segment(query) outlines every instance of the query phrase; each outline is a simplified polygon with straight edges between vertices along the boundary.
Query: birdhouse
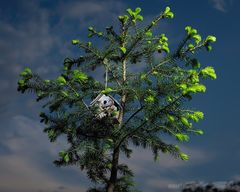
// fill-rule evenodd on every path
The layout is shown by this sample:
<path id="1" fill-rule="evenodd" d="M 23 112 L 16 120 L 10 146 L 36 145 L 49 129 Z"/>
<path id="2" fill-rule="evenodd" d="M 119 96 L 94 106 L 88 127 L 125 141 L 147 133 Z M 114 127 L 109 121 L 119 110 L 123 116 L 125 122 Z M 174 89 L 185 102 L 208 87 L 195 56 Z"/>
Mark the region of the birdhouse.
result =
<path id="1" fill-rule="evenodd" d="M 96 113 L 95 115 L 97 119 L 100 119 L 108 117 L 113 119 L 113 123 L 114 121 L 117 125 L 119 123 L 120 113 L 122 110 L 122 108 L 118 101 L 114 99 L 111 95 L 100 94 L 90 103 L 90 107 L 96 107 Z"/>

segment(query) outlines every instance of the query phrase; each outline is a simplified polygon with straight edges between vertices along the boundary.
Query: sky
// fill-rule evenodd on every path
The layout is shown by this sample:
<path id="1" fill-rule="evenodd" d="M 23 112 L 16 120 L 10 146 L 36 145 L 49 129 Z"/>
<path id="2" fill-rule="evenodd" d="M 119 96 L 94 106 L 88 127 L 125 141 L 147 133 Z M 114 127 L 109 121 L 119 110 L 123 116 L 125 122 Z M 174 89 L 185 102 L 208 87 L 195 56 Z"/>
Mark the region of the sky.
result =
<path id="1" fill-rule="evenodd" d="M 240 0 L 186 0 L 182 1 L 174 0 L 140 0 L 136 1 L 116 0 L 81 0 L 77 1 L 43 0 L 28 1 L 20 0 L 0 0 L 0 7 L 0 133 L 0 192 L 84 192 L 90 184 L 86 178 L 85 174 L 75 167 L 58 168 L 52 163 L 58 156 L 58 152 L 66 146 L 63 138 L 54 143 L 49 142 L 46 134 L 42 132 L 44 127 L 39 121 L 39 113 L 41 109 L 41 103 L 36 103 L 32 94 L 23 95 L 17 92 L 17 82 L 20 73 L 26 65 L 45 78 L 55 78 L 60 72 L 64 58 L 78 55 L 78 50 L 71 45 L 71 39 L 87 40 L 87 26 L 93 26 L 100 30 L 109 25 L 117 26 L 117 16 L 123 14 L 127 8 L 141 7 L 145 20 L 149 21 L 168 5 L 175 14 L 175 19 L 161 22 L 157 31 L 166 33 L 169 38 L 170 46 L 174 48 L 184 35 L 184 26 L 189 25 L 195 27 L 204 36 L 211 34 L 217 36 L 217 41 L 214 45 L 214 50 L 209 53 L 204 51 L 199 54 L 200 61 L 203 66 L 213 65 L 219 78 L 215 81 L 206 81 L 207 89 L 206 93 L 195 96 L 190 105 L 205 113 L 205 119 L 196 125 L 206 133 L 202 136 L 192 136 L 190 142 L 181 144 L 183 151 L 190 155 L 190 159 L 187 163 L 168 156 L 161 156 L 159 162 L 154 162 L 150 151 L 137 148 L 131 159 L 122 158 L 121 161 L 128 163 L 135 173 L 136 188 L 149 192 L 166 191 L 179 191 L 184 183 L 193 181 L 216 182 L 240 179 L 240 141 L 239 137 L 240 133 L 239 119 L 240 99 L 239 73 L 240 69 L 239 59 L 240 31 L 239 19 L 240 15 Z"/>

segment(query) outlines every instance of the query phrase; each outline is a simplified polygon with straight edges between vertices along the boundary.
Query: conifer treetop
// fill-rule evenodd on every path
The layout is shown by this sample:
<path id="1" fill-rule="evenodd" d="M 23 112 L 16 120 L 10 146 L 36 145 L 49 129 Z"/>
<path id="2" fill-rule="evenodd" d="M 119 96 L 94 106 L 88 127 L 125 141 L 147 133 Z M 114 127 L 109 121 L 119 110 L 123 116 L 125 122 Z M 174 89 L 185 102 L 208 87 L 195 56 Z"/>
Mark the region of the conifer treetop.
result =
<path id="1" fill-rule="evenodd" d="M 134 10 L 128 8 L 126 14 L 118 17 L 120 27 L 116 30 L 112 26 L 106 27 L 104 31 L 99 31 L 92 26 L 88 27 L 88 43 L 76 38 L 71 43 L 78 48 L 81 56 L 77 58 L 65 58 L 62 67 L 62 73 L 54 79 L 43 79 L 28 67 L 20 74 L 21 78 L 18 82 L 18 92 L 33 92 L 36 96 L 36 100 L 43 102 L 43 110 L 40 114 L 41 122 L 45 124 L 44 132 L 46 132 L 51 142 L 55 142 L 60 135 L 66 135 L 70 147 L 59 152 L 59 159 L 53 162 L 58 166 L 76 165 L 85 171 L 90 180 L 98 185 L 88 190 L 93 191 L 134 191 L 132 188 L 134 184 L 132 180 L 133 174 L 128 166 L 119 162 L 119 154 L 125 154 L 129 159 L 133 150 L 132 145 L 152 149 L 154 160 L 157 160 L 162 153 L 168 153 L 183 160 L 189 160 L 188 155 L 181 151 L 178 145 L 163 141 L 162 135 L 169 135 L 176 139 L 176 142 L 188 142 L 193 134 L 202 135 L 204 131 L 195 127 L 196 123 L 205 116 L 202 111 L 189 109 L 185 103 L 193 98 L 195 94 L 206 91 L 206 87 L 201 81 L 206 78 L 217 79 L 214 67 L 202 65 L 197 57 L 197 53 L 204 48 L 208 51 L 212 51 L 212 44 L 216 41 L 216 37 L 212 35 L 203 38 L 194 27 L 185 26 L 185 36 L 176 48 L 169 47 L 169 40 L 165 33 L 155 34 L 153 30 L 162 20 L 175 18 L 169 6 L 145 26 L 139 25 L 144 19 L 141 13 L 141 8 L 138 7 Z M 97 109 L 89 107 L 89 103 L 100 94 L 110 95 L 119 101 L 122 108 L 119 124 L 114 124 L 111 118 L 95 119 Z M 92 70 L 98 70 L 100 66 L 105 68 L 105 82 L 100 82 L 88 74 Z M 103 46 L 98 49 L 91 40 L 93 37 L 104 41 Z M 142 69 L 137 72 L 131 69 L 138 67 Z"/>

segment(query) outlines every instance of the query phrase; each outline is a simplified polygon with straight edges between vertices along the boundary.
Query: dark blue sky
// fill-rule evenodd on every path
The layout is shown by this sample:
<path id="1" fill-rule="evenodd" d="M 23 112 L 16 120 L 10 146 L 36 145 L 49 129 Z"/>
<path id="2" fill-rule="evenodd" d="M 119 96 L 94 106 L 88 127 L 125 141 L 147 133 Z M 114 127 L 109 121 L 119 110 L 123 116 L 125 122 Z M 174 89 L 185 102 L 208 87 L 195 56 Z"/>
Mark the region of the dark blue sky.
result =
<path id="1" fill-rule="evenodd" d="M 116 25 L 117 16 L 124 13 L 127 8 L 141 7 L 144 18 L 148 21 L 168 5 L 175 14 L 175 18 L 162 23 L 156 31 L 167 33 L 170 43 L 170 47 L 174 48 L 183 37 L 185 25 L 190 25 L 198 29 L 203 36 L 210 34 L 216 35 L 217 39 L 212 52 L 208 53 L 204 51 L 198 55 L 203 66 L 211 65 L 215 67 L 218 77 L 216 81 L 206 81 L 207 92 L 196 96 L 191 104 L 194 108 L 204 111 L 205 119 L 197 125 L 206 133 L 202 136 L 192 136 L 190 142 L 181 145 L 190 156 L 190 160 L 186 163 L 167 156 L 161 156 L 159 163 L 154 163 L 150 152 L 145 150 L 137 149 L 129 163 L 131 168 L 135 171 L 137 187 L 145 191 L 179 191 L 168 187 L 174 184 L 179 184 L 191 181 L 203 181 L 207 182 L 226 181 L 240 178 L 240 138 L 239 114 L 240 104 L 240 90 L 239 82 L 240 66 L 238 62 L 240 53 L 240 27 L 239 23 L 240 13 L 240 0 L 204 0 L 193 1 L 189 0 L 181 1 L 174 0 L 128 1 L 99 0 L 91 1 L 80 0 L 76 1 L 39 0 L 31 1 L 1 0 L 0 8 L 0 106 L 0 191 L 9 192 L 65 192 L 82 192 L 88 185 L 85 175 L 75 168 L 57 168 L 51 163 L 58 156 L 58 151 L 66 146 L 61 138 L 55 145 L 49 142 L 46 135 L 42 132 L 43 126 L 39 122 L 38 116 L 41 105 L 35 102 L 32 95 L 22 95 L 16 91 L 17 87 L 18 74 L 25 66 L 29 66 L 43 76 L 50 78 L 58 74 L 64 58 L 68 56 L 75 56 L 79 53 L 70 43 L 72 39 L 78 38 L 82 40 L 87 40 L 87 26 L 94 26 L 102 31 L 105 26 Z"/>

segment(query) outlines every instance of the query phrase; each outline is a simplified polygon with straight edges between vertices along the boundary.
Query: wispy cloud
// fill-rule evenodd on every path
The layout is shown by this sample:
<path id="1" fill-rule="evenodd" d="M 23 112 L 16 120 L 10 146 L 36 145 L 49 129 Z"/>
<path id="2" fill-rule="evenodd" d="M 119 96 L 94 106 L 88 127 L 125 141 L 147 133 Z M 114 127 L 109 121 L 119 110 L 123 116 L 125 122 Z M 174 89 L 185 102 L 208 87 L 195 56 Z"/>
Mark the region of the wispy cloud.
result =
<path id="1" fill-rule="evenodd" d="M 120 11 L 124 5 L 122 2 L 116 2 L 109 0 L 99 2 L 97 1 L 81 1 L 56 3 L 53 9 L 44 8 L 39 2 L 27 2 L 8 9 L 11 10 L 3 14 L 3 9 L 0 9 L 0 47 L 1 57 L 0 64 L 1 68 L 0 83 L 0 114 L 1 128 L 0 143 L 0 191 L 11 192 L 61 192 L 65 191 L 72 192 L 81 192 L 85 191 L 88 181 L 82 172 L 76 167 L 70 167 L 61 169 L 54 166 L 51 162 L 57 158 L 59 150 L 64 149 L 64 144 L 60 141 L 56 143 L 50 143 L 47 138 L 46 134 L 42 133 L 42 125 L 29 117 L 33 109 L 36 113 L 37 107 L 31 96 L 31 102 L 26 98 L 21 97 L 16 90 L 18 75 L 24 66 L 30 66 L 34 71 L 50 78 L 57 73 L 64 57 L 70 56 L 71 52 L 69 48 L 70 42 L 74 34 L 79 36 L 80 27 L 84 26 L 93 25 L 102 26 L 100 22 L 112 21 Z M 13 10 L 18 17 L 11 19 Z"/>
<path id="2" fill-rule="evenodd" d="M 35 104 L 32 97 L 22 96 L 16 93 L 16 84 L 19 71 L 26 65 L 30 65 L 33 70 L 45 75 L 55 75 L 58 71 L 64 57 L 71 56 L 72 52 L 70 42 L 72 38 L 85 38 L 86 34 L 82 35 L 82 31 L 87 32 L 86 28 L 91 25 L 97 27 L 98 30 L 102 30 L 107 24 L 112 25 L 117 19 L 118 14 L 122 14 L 127 6 L 131 7 L 132 3 L 122 1 L 106 0 L 99 1 L 95 0 L 83 0 L 79 1 L 54 1 L 49 7 L 40 5 L 48 1 L 26 1 L 23 3 L 19 1 L 12 1 L 10 7 L 0 6 L 0 50 L 1 56 L 0 65 L 1 69 L 0 82 L 0 120 L 1 124 L 0 145 L 0 191 L 9 192 L 54 192 L 61 192 L 65 191 L 74 192 L 83 192 L 87 181 L 81 172 L 74 168 L 69 167 L 62 169 L 54 167 L 52 162 L 56 157 L 59 150 L 64 148 L 63 143 L 49 143 L 46 137 L 46 134 L 42 133 L 42 124 L 28 117 L 37 117 L 37 112 L 40 106 L 39 104 Z M 193 177 L 197 178 L 202 169 L 206 169 L 205 176 L 209 175 L 212 177 L 221 172 L 220 168 L 229 165 L 229 170 L 223 173 L 228 176 L 232 170 L 230 166 L 236 166 L 239 155 L 236 158 L 224 159 L 228 154 L 232 154 L 231 150 L 226 150 L 230 145 L 226 145 L 224 149 L 221 148 L 222 143 L 216 140 L 215 152 L 222 155 L 218 159 L 213 162 L 214 157 L 202 149 L 188 148 L 182 150 L 190 155 L 190 162 L 184 162 L 180 160 L 176 160 L 169 156 L 162 155 L 158 164 L 153 162 L 151 152 L 147 151 L 138 150 L 133 154 L 133 158 L 125 161 L 135 171 L 138 184 L 147 191 L 167 191 L 162 189 L 169 184 L 179 183 L 178 178 L 183 179 Z M 228 11 L 233 1 L 231 0 L 208 0 L 215 9 L 224 13 Z M 144 18 L 148 21 L 149 15 L 153 14 L 152 8 L 158 4 L 146 4 L 143 11 L 150 10 Z M 207 139 L 202 147 L 208 148 L 208 146 L 213 146 L 212 141 Z M 239 173 L 236 172 L 235 178 L 239 178 Z M 220 137 L 220 131 L 219 133 L 213 137 Z M 233 126 L 235 121 L 231 121 Z M 1 1 L 1 3 L 6 2 L 10 1 Z M 234 141 L 232 138 L 231 146 Z M 166 27 L 164 22 L 164 26 L 161 29 Z M 192 172 L 196 172 L 194 176 Z"/>
<path id="3" fill-rule="evenodd" d="M 132 169 L 136 176 L 137 184 L 138 185 L 146 190 L 151 191 L 173 191 L 169 187 L 170 185 L 174 185 L 180 182 L 186 182 L 185 179 L 189 179 L 189 177 L 182 177 L 182 173 L 186 167 L 195 168 L 211 161 L 214 159 L 214 155 L 210 154 L 206 151 L 199 149 L 191 147 L 187 147 L 183 146 L 184 147 L 180 147 L 183 151 L 189 154 L 190 158 L 188 162 L 177 159 L 169 155 L 165 154 L 161 154 L 158 162 L 154 163 L 152 153 L 150 150 L 146 150 L 134 148 L 134 152 L 131 159 L 122 158 L 120 162 L 128 164 L 130 169 Z M 143 184 L 144 181 L 144 186 Z"/>
<path id="4" fill-rule="evenodd" d="M 86 188 L 80 186 L 68 185 L 63 187 L 64 183 L 59 181 L 57 177 L 53 177 L 39 167 L 33 162 L 28 159 L 22 156 L 14 155 L 9 156 L 5 156 L 1 157 L 0 161 L 1 165 L 0 179 L 1 179 L 0 185 L 1 191 L 5 191 L 12 192 L 16 191 L 21 192 L 38 192 L 36 191 L 49 192 L 55 191 L 62 192 L 66 191 L 73 192 L 84 192 Z"/>
<path id="5" fill-rule="evenodd" d="M 65 148 L 67 144 L 60 140 L 54 144 L 50 143 L 45 135 L 42 131 L 42 126 L 36 121 L 22 115 L 18 115 L 9 120 L 11 129 L 6 132 L 2 131 L 0 147 L 4 146 L 6 152 L 1 154 L 0 163 L 0 189 L 3 191 L 15 192 L 13 191 L 24 192 L 32 192 L 37 191 L 48 192 L 57 191 L 62 192 L 66 191 L 73 192 L 85 191 L 86 187 L 84 185 L 86 182 L 82 173 L 76 168 L 71 167 L 62 169 L 55 167 L 52 162 L 57 156 L 59 150 Z M 81 185 L 79 184 L 79 180 L 82 180 Z M 15 184 L 11 184 L 13 180 Z"/>
<path id="6" fill-rule="evenodd" d="M 17 80 L 19 72 L 26 66 L 29 66 L 38 72 L 38 70 L 42 74 L 47 74 L 56 71 L 56 65 L 53 65 L 55 59 L 52 55 L 52 59 L 49 55 L 57 43 L 59 39 L 51 33 L 51 28 L 49 22 L 49 12 L 40 9 L 36 4 L 26 3 L 26 7 L 22 8 L 20 12 L 19 9 L 16 14 L 21 15 L 18 17 L 19 21 L 17 22 L 13 22 L 8 18 L 11 18 L 11 15 L 5 16 L 6 18 L 0 15 L 4 19 L 1 19 L 0 26 L 0 50 L 1 56 L 0 65 L 1 69 L 0 82 L 1 87 L 0 106 L 13 102 L 17 95 L 16 94 Z M 45 71 L 41 70 L 44 66 Z"/>
<path id="7" fill-rule="evenodd" d="M 162 191 L 166 192 L 170 191 L 173 192 L 173 188 L 172 190 L 171 185 L 177 184 L 177 182 L 173 179 L 168 178 L 159 176 L 155 179 L 156 178 L 148 179 L 146 181 L 146 185 L 147 187 L 153 189 L 150 191 Z"/>
<path id="8" fill-rule="evenodd" d="M 60 71 L 59 65 L 62 65 L 63 59 L 74 55 L 70 42 L 72 38 L 84 38 L 88 35 L 81 36 L 82 31 L 87 31 L 87 26 L 94 25 L 102 27 L 100 20 L 105 23 L 106 21 L 111 22 L 124 8 L 124 4 L 121 2 L 115 2 L 111 0 L 105 0 L 100 2 L 96 1 L 86 1 L 72 1 L 62 2 L 58 4 L 52 9 L 47 9 L 41 6 L 39 2 L 37 3 L 26 2 L 18 7 L 15 14 L 19 15 L 16 22 L 11 20 L 12 15 L 8 12 L 9 15 L 0 15 L 1 19 L 0 26 L 0 48 L 1 58 L 0 62 L 1 70 L 0 82 L 1 84 L 0 89 L 1 93 L 0 100 L 0 106 L 10 102 L 11 101 L 16 98 L 16 90 L 18 75 L 21 70 L 26 66 L 30 66 L 34 71 L 45 77 L 50 78 Z M 56 21 L 52 22 L 53 18 L 57 18 Z"/>
<path id="9" fill-rule="evenodd" d="M 161 154 L 158 162 L 154 164 L 153 159 L 152 152 L 149 150 L 138 149 L 134 149 L 135 151 L 132 156 L 133 157 L 129 160 L 130 162 L 130 167 L 137 173 L 141 173 L 151 171 L 144 166 L 146 165 L 153 164 L 153 166 L 157 165 L 156 166 L 163 171 L 164 170 L 180 168 L 182 168 L 186 166 L 196 166 L 210 161 L 214 158 L 213 155 L 209 154 L 205 151 L 198 149 L 186 147 L 182 147 L 182 150 L 188 154 L 190 158 L 188 162 L 180 160 L 175 158 L 170 155 L 165 154 Z M 125 160 L 123 157 L 123 161 L 125 162 Z"/>
<path id="10" fill-rule="evenodd" d="M 213 5 L 213 7 L 219 11 L 223 12 L 227 12 L 227 7 L 230 2 L 231 5 L 233 1 L 231 0 L 210 0 L 210 1 Z"/>
<path id="11" fill-rule="evenodd" d="M 63 20 L 74 19 L 80 21 L 79 25 L 88 25 L 92 23 L 96 24 L 100 26 L 102 22 L 104 22 L 107 20 L 111 21 L 116 18 L 115 16 L 121 13 L 124 9 L 125 5 L 123 2 L 110 0 L 99 1 L 93 0 L 94 1 L 90 1 L 82 0 L 84 1 L 67 2 L 61 3 L 57 8 L 57 12 L 61 18 Z M 99 22 L 100 20 L 101 22 L 100 24 Z"/>

